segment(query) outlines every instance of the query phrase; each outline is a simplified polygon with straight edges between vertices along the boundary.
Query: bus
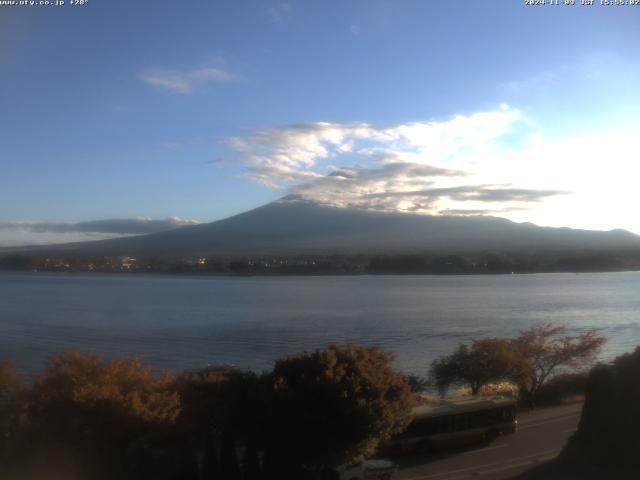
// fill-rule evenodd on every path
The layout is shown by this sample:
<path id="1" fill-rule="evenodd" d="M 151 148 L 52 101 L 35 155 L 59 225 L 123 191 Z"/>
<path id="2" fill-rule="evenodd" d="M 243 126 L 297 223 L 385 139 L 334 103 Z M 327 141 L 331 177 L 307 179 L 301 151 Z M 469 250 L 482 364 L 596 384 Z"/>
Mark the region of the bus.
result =
<path id="1" fill-rule="evenodd" d="M 486 441 L 490 441 L 503 434 L 513 433 L 517 430 L 516 407 L 515 401 L 511 398 L 500 396 L 491 397 L 473 397 L 466 399 L 454 401 L 443 401 L 437 405 L 426 405 L 413 408 L 413 420 L 403 432 L 392 439 L 382 450 L 388 453 L 406 453 L 423 450 L 434 450 L 458 447 Z"/>

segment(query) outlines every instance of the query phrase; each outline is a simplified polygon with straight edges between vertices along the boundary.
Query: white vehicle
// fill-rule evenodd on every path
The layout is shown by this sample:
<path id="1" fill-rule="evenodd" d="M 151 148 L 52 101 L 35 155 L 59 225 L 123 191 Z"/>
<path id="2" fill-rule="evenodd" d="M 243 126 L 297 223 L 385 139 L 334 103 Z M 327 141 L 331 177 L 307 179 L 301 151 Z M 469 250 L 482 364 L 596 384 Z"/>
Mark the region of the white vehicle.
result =
<path id="1" fill-rule="evenodd" d="M 383 459 L 368 459 L 356 464 L 340 466 L 336 470 L 339 474 L 340 480 L 391 480 L 398 468 L 396 464 L 389 460 Z"/>

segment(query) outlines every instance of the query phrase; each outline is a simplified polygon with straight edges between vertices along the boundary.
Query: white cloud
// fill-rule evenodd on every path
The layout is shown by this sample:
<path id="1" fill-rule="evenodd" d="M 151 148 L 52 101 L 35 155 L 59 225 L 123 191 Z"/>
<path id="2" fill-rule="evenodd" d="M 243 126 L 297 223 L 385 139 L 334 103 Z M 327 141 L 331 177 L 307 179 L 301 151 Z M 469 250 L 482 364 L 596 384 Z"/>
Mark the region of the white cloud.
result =
<path id="1" fill-rule="evenodd" d="M 184 219 L 177 217 L 171 217 L 166 219 L 137 218 L 133 219 L 111 219 L 74 222 L 28 221 L 0 221 L 0 230 L 17 230 L 34 233 L 56 233 L 61 234 L 77 232 L 87 234 L 107 234 L 124 235 L 147 234 L 170 230 L 189 225 L 198 225 L 200 221 Z"/>
<path id="2" fill-rule="evenodd" d="M 169 70 L 163 70 L 157 69 L 144 71 L 140 76 L 141 80 L 152 86 L 183 94 L 187 94 L 191 93 L 197 88 L 208 83 L 226 83 L 238 80 L 240 77 L 221 68 L 207 67 L 185 71 Z"/>
<path id="3" fill-rule="evenodd" d="M 407 211 L 430 214 L 492 214 L 518 221 L 528 221 L 542 225 L 595 229 L 625 228 L 640 233 L 640 219 L 635 212 L 640 199 L 636 183 L 640 175 L 640 128 L 612 122 L 606 129 L 569 134 L 553 130 L 553 137 L 541 130 L 536 121 L 503 104 L 494 111 L 455 116 L 441 121 L 416 122 L 380 127 L 365 123 L 312 123 L 258 131 L 251 135 L 229 140 L 229 146 L 235 151 L 233 156 L 245 166 L 245 177 L 290 194 L 293 199 L 301 198 L 329 205 L 389 211 Z"/>
<path id="4" fill-rule="evenodd" d="M 445 164 L 456 158 L 491 147 L 492 142 L 508 132 L 521 118 L 521 114 L 517 111 L 504 108 L 499 111 L 479 113 L 467 116 L 458 115 L 448 120 L 439 122 L 413 122 L 385 128 L 378 128 L 366 123 L 344 124 L 322 122 L 294 125 L 279 129 L 267 129 L 259 131 L 248 137 L 236 137 L 229 140 L 229 146 L 239 153 L 247 168 L 249 177 L 275 188 L 290 186 L 305 178 L 326 176 L 333 168 L 326 162 L 346 161 L 352 164 L 379 165 L 402 162 L 421 164 Z"/>
<path id="5" fill-rule="evenodd" d="M 0 247 L 76 242 L 91 240 L 96 240 L 154 233 L 171 230 L 181 227 L 200 224 L 200 221 L 171 217 L 165 219 L 133 218 L 95 220 L 76 222 L 35 221 L 31 220 L 9 221 L 0 221 Z"/>
<path id="6" fill-rule="evenodd" d="M 291 4 L 283 2 L 284 3 L 279 3 L 270 7 L 266 10 L 267 14 L 271 20 L 275 23 L 283 23 L 289 19 L 291 15 L 293 10 Z"/>
<path id="7" fill-rule="evenodd" d="M 445 121 L 415 122 L 381 128 L 365 123 L 343 124 L 320 122 L 259 131 L 250 136 L 229 139 L 229 146 L 236 151 L 246 168 L 246 177 L 272 188 L 287 189 L 294 199 L 302 198 L 329 205 L 391 211 L 407 211 L 430 213 L 468 208 L 502 212 L 524 206 L 564 192 L 559 189 L 517 188 L 506 182 L 499 184 L 492 182 L 474 183 L 470 173 L 478 157 L 496 155 L 501 149 L 498 141 L 523 119 L 521 113 L 503 104 L 497 111 L 455 116 Z"/>

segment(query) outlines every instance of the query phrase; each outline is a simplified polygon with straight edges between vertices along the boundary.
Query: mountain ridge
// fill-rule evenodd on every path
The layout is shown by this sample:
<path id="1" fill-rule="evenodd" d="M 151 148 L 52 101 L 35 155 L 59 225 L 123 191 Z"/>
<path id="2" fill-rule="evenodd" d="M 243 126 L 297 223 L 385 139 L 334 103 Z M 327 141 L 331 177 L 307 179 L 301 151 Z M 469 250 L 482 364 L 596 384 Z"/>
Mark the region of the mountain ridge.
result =
<path id="1" fill-rule="evenodd" d="M 221 220 L 145 235 L 78 243 L 25 247 L 10 250 L 81 256 L 100 255 L 116 255 L 178 257 L 190 255 L 215 256 L 254 255 L 273 255 L 390 254 L 436 252 L 459 253 L 478 251 L 505 252 L 525 251 L 529 252 L 572 251 L 578 250 L 595 251 L 617 249 L 640 248 L 640 236 L 624 230 L 598 231 L 575 229 L 564 227 L 544 227 L 528 223 L 517 223 L 504 218 L 487 216 L 433 216 L 404 213 L 383 212 L 331 207 L 303 201 L 292 201 L 285 198 Z"/>

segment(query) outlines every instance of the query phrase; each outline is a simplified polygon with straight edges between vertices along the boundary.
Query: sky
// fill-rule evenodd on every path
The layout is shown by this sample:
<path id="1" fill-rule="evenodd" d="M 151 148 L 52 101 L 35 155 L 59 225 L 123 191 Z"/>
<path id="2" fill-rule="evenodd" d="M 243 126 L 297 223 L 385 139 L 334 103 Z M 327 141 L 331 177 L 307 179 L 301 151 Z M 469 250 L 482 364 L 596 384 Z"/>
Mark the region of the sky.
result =
<path id="1" fill-rule="evenodd" d="M 640 6 L 570 5 L 525 5 L 524 1 L 431 1 L 411 0 L 289 1 L 247 0 L 202 2 L 90 0 L 83 5 L 14 5 L 0 1 L 0 246 L 82 240 L 153 232 L 227 217 L 285 197 L 341 207 L 440 215 L 492 215 L 542 225 L 605 230 L 621 228 L 640 234 L 637 185 L 640 142 Z"/>

